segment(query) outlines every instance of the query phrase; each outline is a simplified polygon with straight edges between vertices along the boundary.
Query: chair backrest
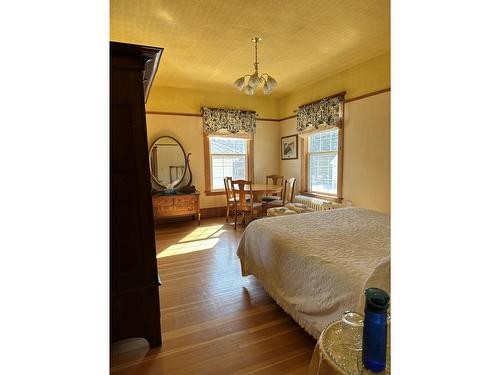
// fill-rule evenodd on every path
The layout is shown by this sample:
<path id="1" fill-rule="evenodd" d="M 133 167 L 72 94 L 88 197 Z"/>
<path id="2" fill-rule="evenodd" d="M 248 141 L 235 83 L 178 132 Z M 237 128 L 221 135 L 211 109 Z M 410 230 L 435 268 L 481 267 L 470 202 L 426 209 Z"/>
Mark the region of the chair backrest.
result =
<path id="1" fill-rule="evenodd" d="M 282 196 L 283 204 L 284 205 L 287 203 L 292 202 L 292 201 L 294 194 L 294 190 L 296 179 L 292 177 L 285 181 L 285 185 L 284 187 Z"/>
<path id="2" fill-rule="evenodd" d="M 239 179 L 241 180 L 231 180 L 232 189 L 233 189 L 234 196 L 239 198 L 236 203 L 237 209 L 240 211 L 248 211 L 252 209 L 253 205 L 253 193 L 252 182 L 247 180 Z M 248 203 L 246 196 L 250 195 Z M 245 186 L 249 186 L 249 189 L 245 190 Z"/>
<path id="3" fill-rule="evenodd" d="M 274 175 L 267 175 L 266 178 L 266 185 L 276 185 L 283 186 L 284 180 L 284 176 L 280 175 L 272 174 Z"/>
<path id="4" fill-rule="evenodd" d="M 234 198 L 234 194 L 232 186 L 232 177 L 224 177 L 224 184 L 226 196 L 227 203 L 228 202 L 229 204 L 230 198 Z"/>

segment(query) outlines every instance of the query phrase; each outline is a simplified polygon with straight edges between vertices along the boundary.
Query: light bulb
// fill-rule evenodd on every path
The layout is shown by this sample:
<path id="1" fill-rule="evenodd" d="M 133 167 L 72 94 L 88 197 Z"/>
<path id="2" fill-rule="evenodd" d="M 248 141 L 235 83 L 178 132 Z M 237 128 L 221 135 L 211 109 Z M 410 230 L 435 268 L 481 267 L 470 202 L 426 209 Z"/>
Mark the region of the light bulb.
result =
<path id="1" fill-rule="evenodd" d="M 267 95 L 271 94 L 272 90 L 272 89 L 269 84 L 268 80 L 266 80 L 264 84 L 263 91 L 264 94 Z"/>
<path id="2" fill-rule="evenodd" d="M 245 94 L 248 95 L 253 95 L 254 91 L 254 88 L 249 85 L 247 85 L 244 90 Z"/>
<path id="3" fill-rule="evenodd" d="M 238 78 L 233 84 L 237 89 L 241 91 L 244 88 L 245 84 L 245 77 L 240 77 L 242 78 Z"/>
<path id="4" fill-rule="evenodd" d="M 266 81 L 271 90 L 275 88 L 277 85 L 277 81 L 272 77 L 268 75 L 267 81 Z"/>
<path id="5" fill-rule="evenodd" d="M 255 73 L 251 75 L 249 80 L 248 85 L 249 86 L 253 88 L 257 87 L 258 86 L 260 82 L 259 77 L 257 71 Z"/>

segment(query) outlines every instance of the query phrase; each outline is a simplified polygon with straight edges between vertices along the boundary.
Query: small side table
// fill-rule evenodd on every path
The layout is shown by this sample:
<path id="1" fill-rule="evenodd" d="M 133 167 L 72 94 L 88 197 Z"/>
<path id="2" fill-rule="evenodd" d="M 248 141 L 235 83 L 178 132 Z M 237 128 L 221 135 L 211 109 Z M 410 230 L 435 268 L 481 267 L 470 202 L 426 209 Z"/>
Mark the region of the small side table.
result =
<path id="1" fill-rule="evenodd" d="M 387 365 L 385 370 L 381 372 L 375 373 L 364 368 L 362 362 L 362 352 L 357 352 L 349 350 L 342 344 L 341 327 L 341 322 L 338 320 L 329 324 L 322 333 L 316 345 L 307 375 L 359 375 L 376 374 L 381 375 L 390 374 L 390 340 L 388 336 L 387 357 Z"/>

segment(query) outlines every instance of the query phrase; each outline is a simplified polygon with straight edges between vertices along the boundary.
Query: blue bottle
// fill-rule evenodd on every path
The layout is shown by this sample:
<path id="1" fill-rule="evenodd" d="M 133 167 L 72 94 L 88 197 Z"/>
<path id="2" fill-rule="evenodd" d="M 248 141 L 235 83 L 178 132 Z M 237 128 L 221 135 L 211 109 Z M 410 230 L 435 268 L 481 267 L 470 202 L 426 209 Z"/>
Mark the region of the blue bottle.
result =
<path id="1" fill-rule="evenodd" d="M 366 288 L 365 293 L 366 300 L 365 307 L 365 314 L 363 332 L 363 354 L 362 352 L 363 365 L 374 372 L 378 372 L 384 370 L 386 366 L 387 327 L 387 310 L 389 306 L 390 297 L 384 290 L 377 288 Z"/>

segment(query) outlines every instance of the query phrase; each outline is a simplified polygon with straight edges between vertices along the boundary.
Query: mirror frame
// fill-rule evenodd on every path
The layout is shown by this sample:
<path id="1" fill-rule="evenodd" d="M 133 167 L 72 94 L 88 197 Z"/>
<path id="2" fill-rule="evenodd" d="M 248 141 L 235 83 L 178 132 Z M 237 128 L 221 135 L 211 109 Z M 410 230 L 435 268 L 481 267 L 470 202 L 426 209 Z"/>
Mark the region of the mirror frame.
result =
<path id="1" fill-rule="evenodd" d="M 174 186 L 173 184 L 173 188 L 175 188 L 179 186 L 185 178 L 188 167 L 188 162 L 185 151 L 182 145 L 176 138 L 169 136 L 161 136 L 156 139 L 155 139 L 150 148 L 148 156 L 148 159 L 150 175 L 153 179 L 155 183 L 165 189 L 168 187 L 159 182 L 157 178 L 154 175 L 152 169 L 151 156 L 153 148 L 160 139 L 165 138 L 169 138 L 176 142 L 180 147 L 184 155 L 185 165 L 183 174 L 179 181 Z"/>

